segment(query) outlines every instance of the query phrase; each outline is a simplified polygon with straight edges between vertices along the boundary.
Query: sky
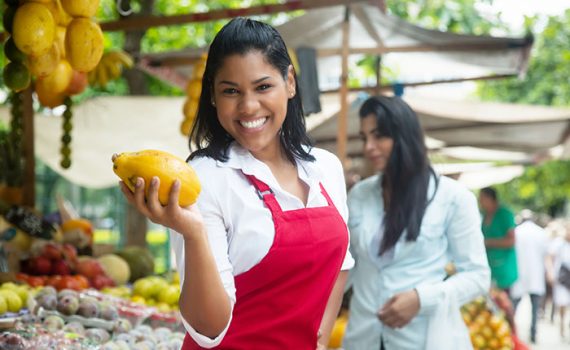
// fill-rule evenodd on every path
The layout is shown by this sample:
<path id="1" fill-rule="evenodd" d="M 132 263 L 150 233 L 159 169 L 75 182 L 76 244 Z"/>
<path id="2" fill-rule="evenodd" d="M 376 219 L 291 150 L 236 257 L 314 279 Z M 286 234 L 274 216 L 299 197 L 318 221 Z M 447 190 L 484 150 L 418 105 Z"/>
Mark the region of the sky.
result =
<path id="1" fill-rule="evenodd" d="M 501 13 L 501 19 L 510 25 L 508 26 L 515 31 L 522 30 L 523 26 L 524 16 L 541 15 L 549 16 L 552 15 L 562 15 L 566 9 L 570 8 L 570 0 L 494 0 L 493 5 L 491 6 L 484 5 L 483 8 L 494 13 Z"/>

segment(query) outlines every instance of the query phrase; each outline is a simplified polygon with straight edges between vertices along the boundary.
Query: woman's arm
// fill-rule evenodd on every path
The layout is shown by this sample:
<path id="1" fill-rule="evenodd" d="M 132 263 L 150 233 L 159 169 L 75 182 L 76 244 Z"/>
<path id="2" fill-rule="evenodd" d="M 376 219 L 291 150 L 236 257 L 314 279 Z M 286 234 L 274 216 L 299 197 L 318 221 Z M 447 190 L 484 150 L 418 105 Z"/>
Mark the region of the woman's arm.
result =
<path id="1" fill-rule="evenodd" d="M 183 238 L 183 249 L 185 258 L 182 263 L 183 267 L 183 280 L 179 304 L 181 313 L 185 321 L 201 335 L 211 338 L 215 338 L 222 333 L 227 326 L 231 316 L 231 301 L 222 282 L 216 261 L 209 246 L 205 224 L 201 214 L 196 205 L 185 208 L 179 207 L 178 202 L 180 183 L 177 179 L 172 186 L 167 206 L 162 206 L 158 200 L 159 179 L 155 177 L 151 182 L 146 199 L 144 192 L 144 181 L 141 177 L 137 179 L 134 194 L 121 182 L 121 188 L 128 202 L 136 207 L 139 211 L 153 222 L 167 227 L 181 234 Z"/>
<path id="2" fill-rule="evenodd" d="M 341 271 L 336 281 L 330 296 L 328 300 L 324 315 L 319 330 L 321 335 L 319 338 L 318 343 L 322 345 L 326 349 L 331 333 L 333 327 L 341 306 L 345 285 L 348 275 L 348 271 Z"/>
<path id="3" fill-rule="evenodd" d="M 211 338 L 215 338 L 223 332 L 229 321 L 231 313 L 231 304 L 220 277 L 214 258 L 211 253 L 205 231 L 193 239 L 184 239 L 184 246 L 185 257 L 184 266 L 184 276 L 179 303 L 181 315 L 197 332 Z"/>
<path id="4" fill-rule="evenodd" d="M 480 220 L 476 198 L 472 193 L 463 188 L 456 188 L 457 193 L 447 215 L 448 223 L 446 231 L 451 257 L 458 272 L 443 282 L 430 285 L 421 285 L 416 288 L 419 297 L 421 310 L 432 310 L 445 299 L 446 295 L 451 295 L 461 306 L 478 296 L 488 292 L 490 285 L 490 270 L 487 259 L 483 236 L 480 227 Z"/>

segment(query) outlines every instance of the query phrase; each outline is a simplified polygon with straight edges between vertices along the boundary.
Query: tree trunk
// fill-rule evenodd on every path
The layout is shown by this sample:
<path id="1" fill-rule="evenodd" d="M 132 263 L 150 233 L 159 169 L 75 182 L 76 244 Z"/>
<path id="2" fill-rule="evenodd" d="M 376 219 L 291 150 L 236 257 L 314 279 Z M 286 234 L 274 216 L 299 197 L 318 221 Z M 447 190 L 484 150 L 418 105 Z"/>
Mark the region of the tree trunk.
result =
<path id="1" fill-rule="evenodd" d="M 128 246 L 146 246 L 146 235 L 148 228 L 146 217 L 138 212 L 133 206 L 127 204 L 126 217 L 126 237 L 125 244 Z M 135 68 L 124 71 L 124 76 L 127 81 L 131 95 L 148 95 L 148 89 L 145 74 L 141 71 Z M 146 30 L 138 30 L 134 31 L 127 31 L 126 33 L 124 50 L 132 56 L 136 60 L 140 53 L 142 39 L 145 34 Z M 142 0 L 140 13 L 134 13 L 128 16 L 139 16 L 151 15 L 155 0 Z M 121 2 L 122 12 L 131 12 L 130 0 Z M 120 18 L 125 18 L 122 14 Z"/>

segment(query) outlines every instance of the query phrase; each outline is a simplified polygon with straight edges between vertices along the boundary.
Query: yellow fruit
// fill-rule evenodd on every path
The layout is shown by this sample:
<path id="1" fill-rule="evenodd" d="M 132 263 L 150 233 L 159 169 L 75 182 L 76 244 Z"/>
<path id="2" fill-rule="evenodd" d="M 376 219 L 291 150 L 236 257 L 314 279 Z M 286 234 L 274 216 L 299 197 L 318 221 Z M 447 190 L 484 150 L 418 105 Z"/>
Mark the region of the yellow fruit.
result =
<path id="1" fill-rule="evenodd" d="M 191 130 L 193 125 L 193 121 L 185 118 L 181 124 L 180 126 L 180 130 L 183 135 L 188 136 L 189 136 Z"/>
<path id="2" fill-rule="evenodd" d="M 195 99 L 195 100 L 199 99 L 201 92 L 202 88 L 202 84 L 201 80 L 197 79 L 191 79 L 188 84 L 186 92 L 190 99 Z"/>
<path id="3" fill-rule="evenodd" d="M 35 91 L 39 101 L 43 106 L 50 108 L 54 108 L 58 106 L 63 104 L 66 96 L 62 93 L 53 91 L 49 89 L 49 84 L 46 83 L 45 78 L 37 78 L 35 85 Z"/>
<path id="4" fill-rule="evenodd" d="M 59 49 L 60 53 L 60 58 L 65 58 L 65 37 L 67 28 L 64 26 L 58 25 L 56 28 L 56 33 L 54 42 L 56 43 Z"/>
<path id="5" fill-rule="evenodd" d="M 154 291 L 154 287 L 153 282 L 147 279 L 138 279 L 133 285 L 133 293 L 135 296 L 139 296 L 148 301 L 151 297 Z"/>
<path id="6" fill-rule="evenodd" d="M 0 287 L 2 289 L 8 290 L 12 290 L 15 291 L 18 287 L 19 286 L 12 282 L 5 282 L 7 283 L 3 283 Z"/>
<path id="7" fill-rule="evenodd" d="M 8 307 L 8 311 L 16 313 L 23 307 L 23 304 L 21 299 L 17 293 L 11 290 L 1 289 L 0 290 L 0 296 L 4 297 Z"/>
<path id="8" fill-rule="evenodd" d="M 183 113 L 187 121 L 188 119 L 190 123 L 194 123 L 193 122 L 196 117 L 197 112 L 198 108 L 198 100 L 192 99 L 187 99 L 184 104 L 183 107 Z"/>
<path id="9" fill-rule="evenodd" d="M 52 73 L 57 67 L 59 63 L 60 59 L 60 53 L 58 45 L 54 42 L 51 48 L 46 53 L 42 55 L 37 57 L 29 56 L 28 61 L 28 65 L 31 73 L 37 77 L 45 77 Z"/>
<path id="10" fill-rule="evenodd" d="M 173 155 L 166 152 L 155 150 L 142 150 L 144 151 L 124 153 L 113 156 L 113 170 L 124 182 L 132 192 L 134 189 L 137 177 L 143 178 L 145 183 L 145 193 L 148 194 L 148 188 L 152 178 L 156 175 L 160 181 L 160 186 L 158 192 L 158 199 L 162 205 L 167 205 L 169 196 L 170 189 L 175 180 L 179 180 L 181 185 L 179 199 L 179 205 L 185 207 L 195 203 L 201 189 L 199 180 L 193 169 L 183 160 Z"/>
<path id="11" fill-rule="evenodd" d="M 167 312 L 171 311 L 171 309 L 169 305 L 165 303 L 161 302 L 157 302 L 155 306 L 161 312 Z"/>
<path id="12" fill-rule="evenodd" d="M 13 37 L 17 47 L 26 54 L 34 56 L 40 56 L 49 50 L 54 42 L 55 34 L 55 21 L 50 11 L 45 5 L 38 3 L 25 3 L 18 8 L 14 17 L 13 30 Z"/>
<path id="13" fill-rule="evenodd" d="M 8 311 L 8 305 L 4 297 L 0 296 L 0 316 Z"/>
<path id="14" fill-rule="evenodd" d="M 97 9 L 99 5 L 99 0 L 61 0 L 61 4 L 66 13 L 74 17 L 93 17 L 96 13 Z"/>
<path id="15" fill-rule="evenodd" d="M 180 293 L 180 289 L 178 286 L 170 285 L 160 291 L 158 295 L 158 300 L 169 305 L 174 305 L 178 303 Z"/>
<path id="16" fill-rule="evenodd" d="M 15 290 L 13 290 L 17 293 L 21 300 L 23 305 L 26 305 L 30 293 L 26 286 L 17 286 Z"/>
<path id="17" fill-rule="evenodd" d="M 145 298 L 139 295 L 135 295 L 131 297 L 131 301 L 135 303 L 142 304 L 144 305 L 145 303 Z"/>
<path id="18" fill-rule="evenodd" d="M 91 20 L 86 18 L 74 18 L 68 25 L 65 38 L 65 46 L 66 56 L 71 65 L 76 71 L 83 72 L 88 72 L 94 69 L 99 62 L 103 54 L 103 34 L 98 24 Z"/>
<path id="19" fill-rule="evenodd" d="M 340 348 L 342 344 L 342 340 L 344 335 L 347 323 L 348 320 L 344 317 L 340 316 L 342 317 L 337 318 L 333 327 L 329 341 L 328 347 L 331 348 Z"/>
<path id="20" fill-rule="evenodd" d="M 196 63 L 193 67 L 192 78 L 195 79 L 201 80 L 203 77 L 205 69 L 206 64 L 205 60 L 200 60 L 200 61 Z"/>
<path id="21" fill-rule="evenodd" d="M 107 254 L 102 256 L 97 259 L 101 265 L 106 275 L 112 279 L 115 283 L 118 286 L 126 284 L 129 280 L 130 276 L 130 270 L 129 266 L 126 261 L 122 258 L 114 254 Z"/>
<path id="22" fill-rule="evenodd" d="M 4 68 L 3 73 L 3 77 L 5 85 L 10 89 L 14 91 L 21 91 L 25 89 L 29 86 L 31 81 L 31 77 L 29 69 L 23 64 L 19 62 L 9 62 Z"/>
<path id="23" fill-rule="evenodd" d="M 43 83 L 47 85 L 47 88 L 55 94 L 62 93 L 66 90 L 70 83 L 73 75 L 73 70 L 70 65 L 68 61 L 64 60 L 60 60 L 57 64 L 53 72 L 43 78 Z"/>

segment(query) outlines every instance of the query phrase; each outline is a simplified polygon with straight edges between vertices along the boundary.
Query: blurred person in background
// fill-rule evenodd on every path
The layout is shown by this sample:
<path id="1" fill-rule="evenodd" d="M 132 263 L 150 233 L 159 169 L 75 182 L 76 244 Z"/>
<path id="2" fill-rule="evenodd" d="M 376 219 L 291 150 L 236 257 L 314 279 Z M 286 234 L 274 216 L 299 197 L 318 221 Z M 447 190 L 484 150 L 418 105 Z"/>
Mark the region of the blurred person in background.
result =
<path id="1" fill-rule="evenodd" d="M 479 197 L 479 201 L 483 215 L 481 228 L 484 235 L 488 261 L 491 269 L 492 280 L 498 288 L 504 290 L 510 295 L 510 288 L 518 277 L 517 261 L 515 247 L 515 222 L 513 213 L 505 206 L 500 204 L 496 190 L 490 187 L 487 187 L 480 190 Z"/>
<path id="2" fill-rule="evenodd" d="M 537 331 L 536 327 L 538 314 L 542 298 L 545 293 L 545 261 L 548 251 L 548 245 L 549 241 L 546 231 L 534 222 L 534 215 L 531 210 L 525 209 L 520 213 L 521 222 L 515 229 L 515 247 L 517 258 L 518 278 L 511 288 L 511 295 L 515 312 L 519 303 L 524 296 L 529 295 L 531 303 L 531 316 L 530 339 L 531 343 L 535 343 Z"/>
<path id="3" fill-rule="evenodd" d="M 365 101 L 360 110 L 360 133 L 366 158 L 378 173 L 355 184 L 350 191 L 348 198 L 351 251 L 357 263 L 348 278 L 353 288 L 348 325 L 343 342 L 344 350 L 370 350 L 467 349 L 471 347 L 468 333 L 459 313 L 459 306 L 487 292 L 490 284 L 490 273 L 486 258 L 476 197 L 455 180 L 436 174 L 429 161 L 423 133 L 416 113 L 399 97 L 376 96 Z M 457 272 L 446 280 L 445 266 L 450 260 L 454 261 Z"/>
<path id="4" fill-rule="evenodd" d="M 549 248 L 549 253 L 546 262 L 547 279 L 553 286 L 553 302 L 555 307 L 559 310 L 560 316 L 560 334 L 563 339 L 566 335 L 565 328 L 565 316 L 566 310 L 570 304 L 570 222 L 565 222 L 564 235 L 560 237 L 555 238 Z"/>

